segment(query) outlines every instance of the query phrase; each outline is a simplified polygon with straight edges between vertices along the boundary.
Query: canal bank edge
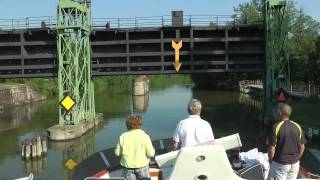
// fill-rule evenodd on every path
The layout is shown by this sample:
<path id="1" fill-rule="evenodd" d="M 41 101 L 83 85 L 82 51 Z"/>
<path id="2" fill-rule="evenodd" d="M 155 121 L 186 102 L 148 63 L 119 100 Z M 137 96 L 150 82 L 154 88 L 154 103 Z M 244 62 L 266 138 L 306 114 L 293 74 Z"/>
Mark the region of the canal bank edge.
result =
<path id="1" fill-rule="evenodd" d="M 89 131 L 102 122 L 103 122 L 103 115 L 102 113 L 98 113 L 97 112 L 96 117 L 93 121 L 86 122 L 82 122 L 76 125 L 55 125 L 49 128 L 48 127 L 47 133 L 49 140 L 58 141 L 62 141 L 74 139 L 79 137 L 83 135 L 87 132 Z"/>
<path id="2" fill-rule="evenodd" d="M 0 109 L 6 107 L 4 106 L 13 105 L 21 105 L 38 101 L 44 100 L 48 97 L 39 94 L 28 85 L 24 84 L 0 84 Z"/>

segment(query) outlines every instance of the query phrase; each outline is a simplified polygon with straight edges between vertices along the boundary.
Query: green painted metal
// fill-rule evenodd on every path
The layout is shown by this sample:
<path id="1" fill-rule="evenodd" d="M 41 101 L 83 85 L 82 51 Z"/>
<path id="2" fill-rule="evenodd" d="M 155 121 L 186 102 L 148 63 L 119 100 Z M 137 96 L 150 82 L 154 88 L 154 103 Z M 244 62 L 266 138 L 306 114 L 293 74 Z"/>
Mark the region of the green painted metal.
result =
<path id="1" fill-rule="evenodd" d="M 85 0 L 59 0 L 57 22 L 56 26 L 57 36 L 57 55 L 59 63 L 58 76 L 59 98 L 60 101 L 67 95 L 71 96 L 76 102 L 76 104 L 69 113 L 59 106 L 59 125 L 76 125 L 83 121 L 90 121 L 94 120 L 95 116 L 94 85 L 92 81 L 91 62 L 91 51 L 89 41 L 91 26 L 91 17 L 90 4 Z"/>
<path id="2" fill-rule="evenodd" d="M 265 5 L 265 21 L 266 55 L 266 63 L 264 77 L 264 85 L 263 108 L 264 112 L 263 112 L 265 120 L 270 121 L 273 117 L 276 103 L 275 96 L 277 89 L 281 87 L 285 89 L 289 89 L 290 83 L 290 78 L 289 57 L 287 49 L 287 43 L 289 28 L 289 22 L 288 9 L 286 1 L 280 0 L 266 0 Z"/>

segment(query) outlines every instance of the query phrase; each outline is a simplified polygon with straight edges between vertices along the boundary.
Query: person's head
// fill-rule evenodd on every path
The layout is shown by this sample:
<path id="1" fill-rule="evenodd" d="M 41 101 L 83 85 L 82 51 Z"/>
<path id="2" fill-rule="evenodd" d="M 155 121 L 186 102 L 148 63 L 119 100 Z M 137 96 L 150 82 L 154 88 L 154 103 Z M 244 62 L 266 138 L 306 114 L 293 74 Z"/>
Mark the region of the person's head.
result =
<path id="1" fill-rule="evenodd" d="M 291 115 L 292 111 L 292 109 L 289 105 L 284 103 L 280 103 L 279 105 L 278 103 L 277 110 L 277 120 L 281 121 L 287 119 L 289 119 Z"/>
<path id="2" fill-rule="evenodd" d="M 201 114 L 201 110 L 202 106 L 200 101 L 196 99 L 193 99 L 189 102 L 188 107 L 188 113 L 191 115 L 199 115 Z"/>
<path id="3" fill-rule="evenodd" d="M 142 124 L 142 119 L 140 115 L 133 115 L 129 116 L 126 122 L 127 129 L 129 130 L 136 129 L 140 129 Z"/>

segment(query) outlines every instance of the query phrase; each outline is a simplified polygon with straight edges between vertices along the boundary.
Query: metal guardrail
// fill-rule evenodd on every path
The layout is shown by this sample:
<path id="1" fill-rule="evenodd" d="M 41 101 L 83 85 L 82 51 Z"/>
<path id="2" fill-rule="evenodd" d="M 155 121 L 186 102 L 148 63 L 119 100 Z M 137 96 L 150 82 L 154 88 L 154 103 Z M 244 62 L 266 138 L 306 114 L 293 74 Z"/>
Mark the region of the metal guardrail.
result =
<path id="1" fill-rule="evenodd" d="M 48 27 L 51 28 L 55 28 L 56 21 L 56 17 L 52 16 L 43 16 L 39 17 L 29 17 L 22 19 L 0 19 L 0 30 L 6 30 L 23 29 L 42 28 Z"/>
<path id="2" fill-rule="evenodd" d="M 131 18 L 92 18 L 92 28 L 130 28 L 153 27 L 157 27 L 172 26 L 172 18 L 169 14 L 164 16 L 139 17 Z M 30 29 L 35 28 L 49 28 L 53 29 L 57 27 L 56 26 L 57 16 L 42 16 L 40 17 L 29 17 L 22 19 L 0 19 L 0 30 Z M 239 15 L 185 15 L 183 18 L 183 26 L 220 26 L 234 24 L 241 24 L 240 20 Z"/>

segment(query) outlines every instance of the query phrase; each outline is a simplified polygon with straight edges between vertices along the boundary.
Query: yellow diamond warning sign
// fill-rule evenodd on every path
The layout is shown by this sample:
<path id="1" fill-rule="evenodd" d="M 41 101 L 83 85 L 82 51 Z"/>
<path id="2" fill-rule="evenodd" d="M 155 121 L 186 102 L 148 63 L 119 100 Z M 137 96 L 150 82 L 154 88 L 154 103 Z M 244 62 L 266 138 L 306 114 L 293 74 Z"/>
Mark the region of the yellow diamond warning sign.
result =
<path id="1" fill-rule="evenodd" d="M 65 168 L 66 166 L 69 170 L 73 170 L 77 165 L 77 163 L 71 159 L 69 159 L 65 164 Z"/>
<path id="2" fill-rule="evenodd" d="M 68 111 L 75 105 L 75 101 L 69 96 L 66 96 L 61 100 L 60 105 L 67 111 Z"/>

